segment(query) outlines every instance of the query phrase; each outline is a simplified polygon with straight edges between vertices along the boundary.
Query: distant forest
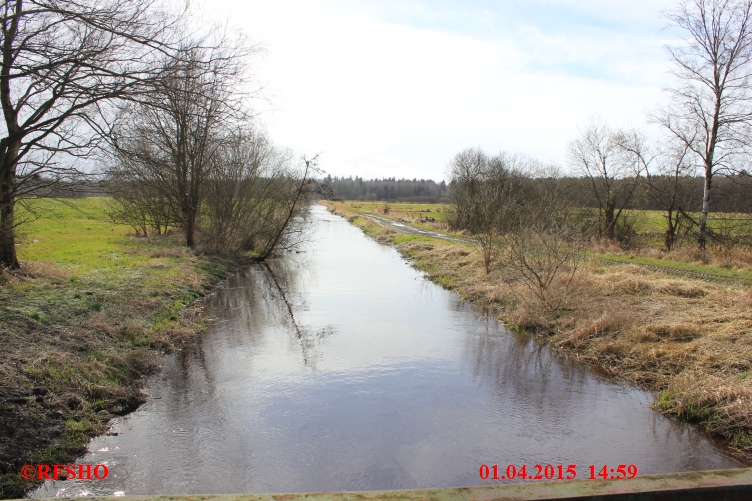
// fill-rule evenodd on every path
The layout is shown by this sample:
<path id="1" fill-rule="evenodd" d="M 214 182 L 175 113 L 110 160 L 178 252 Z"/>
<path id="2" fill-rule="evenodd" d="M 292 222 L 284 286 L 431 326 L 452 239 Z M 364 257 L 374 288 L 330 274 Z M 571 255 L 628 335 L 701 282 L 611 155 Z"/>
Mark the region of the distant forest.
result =
<path id="1" fill-rule="evenodd" d="M 415 179 L 403 179 L 389 178 L 368 180 L 358 177 L 334 177 L 330 175 L 318 182 L 317 191 L 323 198 L 337 200 L 390 201 L 396 201 L 420 203 L 429 203 L 448 202 L 448 190 L 446 182 L 442 181 L 438 184 L 435 180 Z"/>
<path id="2" fill-rule="evenodd" d="M 317 193 L 323 198 L 335 200 L 349 200 L 430 203 L 449 203 L 451 199 L 451 183 L 420 179 L 401 179 L 389 178 L 368 180 L 358 177 L 327 177 L 317 182 Z M 718 176 L 712 189 L 713 211 L 752 213 L 752 176 L 743 170 L 739 175 Z M 527 183 L 554 183 L 563 194 L 576 206 L 598 208 L 590 179 L 579 177 L 560 177 L 555 179 L 537 178 L 528 178 Z M 684 210 L 699 211 L 702 204 L 702 191 L 703 179 L 699 177 L 682 179 Z M 660 210 L 661 206 L 652 199 L 646 186 L 633 193 L 625 208 L 637 209 Z M 615 191 L 619 192 L 619 187 L 615 185 Z M 617 185 L 624 180 L 616 180 Z"/>

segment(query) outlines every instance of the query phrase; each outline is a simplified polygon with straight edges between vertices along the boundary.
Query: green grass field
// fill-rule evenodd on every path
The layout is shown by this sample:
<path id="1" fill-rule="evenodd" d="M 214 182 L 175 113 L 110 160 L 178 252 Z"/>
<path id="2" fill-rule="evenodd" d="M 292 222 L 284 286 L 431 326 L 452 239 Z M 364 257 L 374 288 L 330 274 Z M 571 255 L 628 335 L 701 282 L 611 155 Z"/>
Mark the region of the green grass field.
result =
<path id="1" fill-rule="evenodd" d="M 434 204 L 426 203 L 420 204 L 404 203 L 372 202 L 348 201 L 345 204 L 354 212 L 358 214 L 372 213 L 383 214 L 386 209 L 386 214 L 395 217 L 427 218 L 428 217 L 434 218 L 437 222 L 442 221 L 450 221 L 454 216 L 454 207 L 450 204 Z"/>
<path id="2" fill-rule="evenodd" d="M 189 268 L 196 268 L 194 278 L 204 270 L 211 271 L 213 261 L 199 259 L 180 245 L 180 238 L 168 238 L 146 239 L 135 236 L 129 225 L 115 224 L 108 215 L 110 200 L 105 198 L 86 198 L 62 200 L 41 199 L 28 201 L 31 211 L 21 207 L 17 212 L 17 219 L 28 221 L 19 227 L 17 242 L 18 260 L 29 266 L 51 265 L 59 273 L 77 280 L 90 280 L 102 287 L 119 288 L 131 286 L 134 292 L 146 286 L 154 293 L 170 290 L 183 280 L 179 275 Z"/>
<path id="3" fill-rule="evenodd" d="M 34 262 L 42 261 L 54 263 L 82 272 L 117 266 L 129 266 L 143 264 L 148 257 L 125 252 L 136 247 L 140 243 L 128 239 L 127 234 L 133 231 L 129 226 L 114 224 L 107 214 L 109 199 L 103 198 L 86 198 L 65 200 L 45 199 L 27 201 L 32 211 L 20 206 L 16 214 L 17 220 L 26 221 L 19 228 L 17 239 L 19 261 Z"/>

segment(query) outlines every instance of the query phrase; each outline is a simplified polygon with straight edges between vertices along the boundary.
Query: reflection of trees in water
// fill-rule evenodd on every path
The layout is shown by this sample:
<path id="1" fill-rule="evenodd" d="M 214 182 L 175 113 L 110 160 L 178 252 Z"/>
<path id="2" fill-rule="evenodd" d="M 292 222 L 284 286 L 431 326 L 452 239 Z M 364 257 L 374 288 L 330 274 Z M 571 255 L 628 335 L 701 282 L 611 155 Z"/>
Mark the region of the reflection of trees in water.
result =
<path id="1" fill-rule="evenodd" d="M 253 347 L 262 342 L 261 336 L 274 331 L 267 326 L 286 326 L 293 334 L 294 344 L 302 349 L 304 361 L 308 365 L 321 357 L 315 351 L 321 340 L 327 336 L 323 333 L 308 333 L 306 328 L 297 326 L 294 315 L 294 307 L 287 298 L 284 287 L 295 287 L 294 274 L 286 274 L 283 287 L 274 272 L 264 266 L 253 265 L 233 274 L 206 300 L 212 323 L 208 332 L 198 335 L 183 350 L 175 352 L 170 359 L 165 359 L 165 392 L 171 396 L 165 401 L 167 411 L 179 422 L 186 408 L 213 398 L 218 388 L 217 371 L 221 369 L 212 365 L 211 358 L 222 357 L 226 350 L 235 347 Z"/>
<path id="2" fill-rule="evenodd" d="M 697 469 L 698 461 L 702 462 L 703 450 L 715 458 L 719 451 L 712 448 L 708 435 L 692 426 L 653 412 L 649 408 L 651 398 L 646 394 L 643 408 L 634 394 L 628 397 L 625 393 L 640 392 L 639 388 L 625 391 L 622 385 L 601 379 L 596 369 L 557 353 L 545 345 L 526 336 L 504 331 L 492 319 L 468 333 L 465 343 L 465 360 L 476 381 L 480 381 L 492 391 L 499 415 L 509 420 L 510 416 L 519 417 L 532 425 L 525 436 L 543 440 L 548 432 L 556 440 L 565 440 L 570 433 L 583 433 L 577 421 L 594 412 L 598 413 L 601 419 L 588 423 L 598 429 L 588 429 L 591 434 L 603 433 L 605 427 L 619 427 L 621 421 L 637 419 L 640 424 L 630 431 L 629 425 L 620 432 L 631 433 L 630 441 L 645 444 L 645 448 L 665 459 L 665 464 L 679 464 L 679 468 L 687 471 Z M 687 450 L 697 450 L 697 454 L 684 456 Z"/>
<path id="3" fill-rule="evenodd" d="M 230 276 L 223 287 L 219 288 L 209 302 L 211 316 L 213 323 L 211 330 L 215 332 L 222 331 L 222 336 L 234 342 L 245 344 L 249 341 L 254 345 L 256 338 L 265 331 L 263 327 L 270 325 L 284 325 L 292 328 L 291 320 L 284 301 L 279 301 L 279 294 L 261 265 L 252 265 Z"/>
<path id="4" fill-rule="evenodd" d="M 260 264 L 266 275 L 264 276 L 271 280 L 267 280 L 271 288 L 272 284 L 278 293 L 278 297 L 286 307 L 289 314 L 289 319 L 299 339 L 302 337 L 302 333 L 296 321 L 292 305 L 286 294 L 285 290 L 281 285 L 274 272 L 267 263 L 264 262 Z"/>
<path id="5" fill-rule="evenodd" d="M 294 219 L 288 227 L 283 239 L 278 245 L 276 251 L 281 254 L 290 253 L 300 253 L 310 248 L 309 243 L 315 241 L 316 237 L 314 237 L 319 227 L 319 220 L 315 217 L 311 217 L 316 208 L 309 207 L 302 209 L 302 214 Z M 325 208 L 321 207 L 324 211 L 328 212 Z"/>
<path id="6" fill-rule="evenodd" d="M 541 417 L 545 414 L 549 420 L 552 415 L 565 414 L 569 405 L 583 405 L 581 392 L 577 391 L 578 387 L 588 384 L 587 368 L 583 365 L 570 360 L 553 352 L 550 348 L 525 336 L 500 329 L 495 320 L 488 320 L 477 331 L 469 333 L 466 339 L 465 350 L 466 360 L 471 367 L 474 378 L 487 384 L 497 396 L 497 401 L 525 408 L 531 419 Z"/>
<path id="7" fill-rule="evenodd" d="M 323 347 L 328 341 L 329 336 L 334 333 L 334 325 L 328 325 L 322 328 L 314 330 L 304 326 L 301 330 L 302 334 L 300 338 L 301 348 L 304 362 L 306 366 L 310 367 L 315 371 L 323 355 Z"/>
<path id="8" fill-rule="evenodd" d="M 166 383 L 166 388 L 161 392 L 165 398 L 165 409 L 173 422 L 182 422 L 185 418 L 185 410 L 191 406 L 213 398 L 217 387 L 214 373 L 207 362 L 202 338 L 199 334 L 183 349 L 172 354 L 170 358 L 164 360 L 165 375 L 160 379 Z"/>
<path id="9" fill-rule="evenodd" d="M 210 396 L 216 388 L 214 372 L 210 370 L 210 366 L 207 362 L 203 335 L 199 334 L 186 343 L 185 347 L 166 356 L 162 363 L 162 376 L 159 380 L 166 384 L 166 389 L 162 392 L 170 396 L 165 401 L 169 404 L 167 410 L 175 415 L 181 414 L 196 395 L 203 395 Z M 206 298 L 211 301 L 216 301 L 216 297 Z"/>
<path id="10" fill-rule="evenodd" d="M 295 307 L 290 297 L 293 283 L 292 277 L 297 278 L 299 274 L 290 269 L 290 261 L 285 260 L 272 267 L 265 263 L 261 264 L 267 278 L 266 282 L 271 290 L 272 294 L 276 292 L 276 296 L 286 308 L 289 315 L 289 319 L 300 343 L 303 360 L 305 365 L 315 370 L 322 354 L 321 346 L 334 331 L 334 327 L 330 325 L 315 330 L 308 326 L 300 326 L 295 317 Z M 302 298 L 299 292 L 298 297 Z"/>
<path id="11" fill-rule="evenodd" d="M 314 369 L 321 358 L 321 346 L 333 331 L 332 325 L 316 329 L 298 323 L 297 313 L 308 308 L 305 297 L 301 292 L 302 270 L 308 260 L 303 256 L 297 256 L 293 259 L 285 258 L 250 266 L 231 276 L 210 301 L 210 310 L 214 323 L 213 330 L 232 343 L 257 345 L 262 341 L 261 337 L 272 331 L 268 326 L 285 326 L 302 353 L 304 364 Z"/>

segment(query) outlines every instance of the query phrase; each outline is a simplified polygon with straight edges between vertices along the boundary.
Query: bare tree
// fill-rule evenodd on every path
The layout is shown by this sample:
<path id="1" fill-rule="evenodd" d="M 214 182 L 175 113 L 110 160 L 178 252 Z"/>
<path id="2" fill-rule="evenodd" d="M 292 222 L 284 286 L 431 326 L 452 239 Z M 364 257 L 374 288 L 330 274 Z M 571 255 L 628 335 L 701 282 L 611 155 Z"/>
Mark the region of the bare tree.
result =
<path id="1" fill-rule="evenodd" d="M 698 240 L 701 247 L 705 247 L 707 222 L 711 201 L 710 197 L 713 177 L 719 171 L 732 168 L 736 159 L 742 154 L 749 144 L 752 109 L 750 90 L 752 74 L 752 25 L 750 19 L 752 0 L 686 0 L 668 16 L 670 24 L 687 33 L 687 42 L 668 49 L 674 64 L 674 74 L 681 80 L 681 86 L 669 89 L 672 99 L 671 105 L 656 115 L 655 119 L 700 159 L 704 175 L 702 212 L 699 224 Z"/>
<path id="2" fill-rule="evenodd" d="M 481 148 L 471 148 L 458 153 L 451 161 L 449 165 L 450 195 L 456 210 L 454 224 L 457 228 L 464 228 L 474 232 L 483 216 L 484 209 L 481 198 L 483 188 L 482 184 L 489 159 L 486 153 Z"/>
<path id="3" fill-rule="evenodd" d="M 479 245 L 486 273 L 490 272 L 491 265 L 498 253 L 498 239 L 507 233 L 515 230 L 520 223 L 524 199 L 524 158 L 504 152 L 494 157 L 489 157 L 480 148 L 472 148 L 457 154 L 450 163 L 451 195 L 456 208 L 456 226 L 470 230 L 474 235 Z"/>
<path id="4" fill-rule="evenodd" d="M 109 214 L 113 221 L 130 225 L 136 232 L 148 238 L 150 232 L 157 235 L 162 234 L 179 219 L 172 212 L 170 200 L 155 189 L 153 184 L 141 178 L 137 169 L 129 169 L 127 165 L 119 164 L 109 170 L 105 186 L 111 197 Z"/>
<path id="5" fill-rule="evenodd" d="M 667 251 L 671 250 L 676 242 L 679 230 L 684 222 L 684 215 L 692 204 L 692 193 L 694 186 L 694 180 L 691 175 L 694 170 L 689 158 L 690 151 L 686 143 L 673 140 L 665 144 L 659 144 L 651 148 L 644 137 L 633 132 L 630 136 L 625 137 L 620 146 L 640 163 L 646 179 L 646 196 L 662 210 L 666 226 L 664 244 Z"/>
<path id="6" fill-rule="evenodd" d="M 584 259 L 584 254 L 579 243 L 566 225 L 561 225 L 551 220 L 540 220 L 522 228 L 507 238 L 507 251 L 504 255 L 504 268 L 510 271 L 546 310 L 556 311 L 562 308 L 566 301 L 577 271 Z"/>
<path id="7" fill-rule="evenodd" d="M 186 245 L 193 248 L 196 243 L 196 227 L 204 184 L 209 176 L 213 157 L 218 154 L 225 140 L 233 135 L 227 130 L 245 121 L 249 115 L 240 90 L 243 77 L 242 65 L 244 57 L 254 49 L 229 45 L 224 39 L 212 44 L 198 42 L 187 45 L 177 56 L 166 63 L 166 67 L 149 98 L 124 111 L 123 117 L 113 128 L 109 136 L 114 155 L 115 169 L 124 166 L 134 174 L 141 184 L 148 184 L 154 192 L 168 199 L 172 205 L 172 214 L 179 215 L 178 225 L 184 230 Z"/>
<path id="8" fill-rule="evenodd" d="M 318 167 L 319 155 L 310 158 L 302 157 L 302 164 L 297 173 L 288 175 L 285 185 L 286 189 L 279 190 L 272 201 L 277 209 L 275 213 L 277 217 L 272 220 L 272 237 L 260 251 L 259 258 L 264 260 L 280 248 L 289 248 L 294 247 L 299 243 L 292 235 L 304 235 L 304 227 L 295 224 L 296 220 L 310 205 L 311 199 L 315 186 L 313 176 L 322 173 Z"/>
<path id="9" fill-rule="evenodd" d="M 215 253 L 231 253 L 253 251 L 263 260 L 281 246 L 297 243 L 297 239 L 289 238 L 298 228 L 291 223 L 303 213 L 308 204 L 313 184 L 309 182 L 314 163 L 310 160 L 302 170 L 293 167 L 291 152 L 274 147 L 264 134 L 250 130 L 240 130 L 233 137 L 225 141 L 212 160 L 212 167 L 204 189 L 202 208 L 203 233 L 206 247 Z"/>
<path id="10" fill-rule="evenodd" d="M 253 249 L 267 237 L 265 221 L 271 218 L 275 207 L 269 202 L 278 185 L 283 183 L 289 156 L 276 150 L 264 135 L 251 130 L 240 130 L 231 138 L 224 141 L 221 147 L 211 159 L 211 167 L 204 190 L 202 216 L 206 220 L 205 231 L 209 250 L 217 254 L 228 253 Z"/>
<path id="11" fill-rule="evenodd" d="M 56 154 L 63 152 L 76 156 L 86 155 L 97 143 L 90 132 L 101 127 L 101 120 L 108 112 L 107 103 L 115 99 L 137 99 L 160 70 L 165 55 L 172 51 L 172 28 L 177 21 L 160 10 L 155 0 L 5 0 L 0 3 L 0 21 L 2 28 L 0 71 L 0 103 L 3 111 L 4 127 L 0 135 L 0 264 L 18 268 L 15 246 L 14 202 L 35 184 L 29 181 L 42 179 L 48 183 L 63 179 L 78 171 L 71 162 L 56 160 Z"/>
<path id="12" fill-rule="evenodd" d="M 611 240 L 616 240 L 616 227 L 639 183 L 642 167 L 639 160 L 622 146 L 631 142 L 630 133 L 614 131 L 598 118 L 592 118 L 589 124 L 580 131 L 580 136 L 569 145 L 569 163 L 588 180 L 599 208 L 599 234 Z"/>

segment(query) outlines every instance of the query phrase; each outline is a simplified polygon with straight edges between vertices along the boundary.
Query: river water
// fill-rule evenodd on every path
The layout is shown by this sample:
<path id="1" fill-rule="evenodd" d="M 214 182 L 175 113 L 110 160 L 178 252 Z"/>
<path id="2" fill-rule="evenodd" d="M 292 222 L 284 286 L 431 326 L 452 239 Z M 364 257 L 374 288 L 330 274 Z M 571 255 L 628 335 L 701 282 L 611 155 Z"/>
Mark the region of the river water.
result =
<path id="1" fill-rule="evenodd" d="M 454 295 L 427 281 L 391 248 L 375 242 L 344 220 L 315 205 L 311 241 L 300 251 L 263 266 L 254 266 L 237 273 L 206 302 L 211 327 L 191 346 L 164 359 L 162 372 L 148 382 L 149 401 L 133 414 L 114 420 L 113 434 L 94 439 L 80 463 L 106 464 L 110 472 L 105 481 L 49 481 L 34 493 L 34 497 L 121 494 L 285 492 L 396 489 L 492 484 L 479 478 L 480 465 L 527 465 L 530 473 L 534 464 L 577 465 L 578 478 L 588 478 L 590 465 L 635 464 L 641 474 L 740 467 L 703 433 L 650 411 L 651 394 L 607 380 L 588 368 L 508 331 Z"/>

